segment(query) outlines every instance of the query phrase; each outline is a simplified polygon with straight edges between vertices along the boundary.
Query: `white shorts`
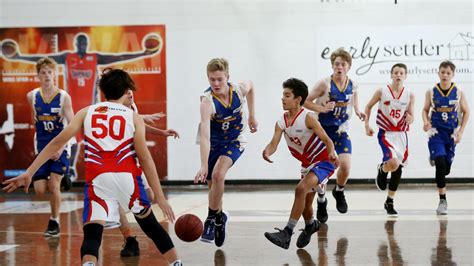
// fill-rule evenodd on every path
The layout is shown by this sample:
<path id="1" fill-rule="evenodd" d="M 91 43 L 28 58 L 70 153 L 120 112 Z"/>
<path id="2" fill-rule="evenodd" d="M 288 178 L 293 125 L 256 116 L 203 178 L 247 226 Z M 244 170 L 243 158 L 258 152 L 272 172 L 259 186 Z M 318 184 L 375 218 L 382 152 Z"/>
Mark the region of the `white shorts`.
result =
<path id="1" fill-rule="evenodd" d="M 125 210 L 129 210 L 135 214 L 138 214 L 151 206 L 143 184 L 141 176 L 134 178 L 131 173 L 122 173 L 104 173 L 99 175 L 93 179 L 92 184 L 86 183 L 85 187 L 83 219 L 84 224 L 92 220 L 106 221 L 110 224 L 120 225 L 119 205 Z"/>
<path id="2" fill-rule="evenodd" d="M 408 142 L 407 133 L 404 131 L 387 131 L 379 130 L 378 136 L 379 144 L 382 150 L 383 156 L 383 163 L 393 158 L 397 158 L 399 162 L 400 162 L 402 166 L 406 166 L 407 162 L 408 154 Z"/>

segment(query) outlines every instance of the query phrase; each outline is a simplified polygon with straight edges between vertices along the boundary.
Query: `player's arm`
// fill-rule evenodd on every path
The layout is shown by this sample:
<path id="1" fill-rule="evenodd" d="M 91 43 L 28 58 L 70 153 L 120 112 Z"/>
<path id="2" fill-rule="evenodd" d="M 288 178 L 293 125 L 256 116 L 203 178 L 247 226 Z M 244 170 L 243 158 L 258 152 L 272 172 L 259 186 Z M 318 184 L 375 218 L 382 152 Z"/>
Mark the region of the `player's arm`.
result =
<path id="1" fill-rule="evenodd" d="M 414 121 L 414 112 L 415 98 L 413 93 L 410 93 L 410 98 L 409 103 L 407 109 L 405 113 L 405 117 L 406 121 L 408 124 L 412 124 Z"/>
<path id="2" fill-rule="evenodd" d="M 28 193 L 29 186 L 31 182 L 32 177 L 37 170 L 56 152 L 70 140 L 74 136 L 81 130 L 84 122 L 84 119 L 87 113 L 88 107 L 86 107 L 78 112 L 76 116 L 72 119 L 71 123 L 52 140 L 48 144 L 38 155 L 31 165 L 27 168 L 26 172 L 17 177 L 5 181 L 1 184 L 7 185 L 2 189 L 8 193 L 12 192 L 19 187 L 24 186 L 25 193 Z"/>
<path id="3" fill-rule="evenodd" d="M 459 90 L 460 94 L 460 109 L 462 117 L 461 118 L 461 124 L 457 131 L 456 132 L 456 136 L 455 140 L 456 144 L 460 142 L 464 131 L 468 121 L 470 115 L 470 111 L 468 105 L 468 104 L 465 98 L 466 98 L 464 92 Z"/>
<path id="4" fill-rule="evenodd" d="M 201 102 L 200 107 L 200 113 L 201 117 L 200 122 L 200 154 L 201 164 L 200 168 L 195 177 L 194 182 L 196 183 L 201 182 L 205 182 L 208 174 L 208 159 L 210 151 L 210 122 L 212 111 L 212 107 L 211 103 L 209 99 L 204 97 Z"/>
<path id="5" fill-rule="evenodd" d="M 63 106 L 61 112 L 62 119 L 67 119 L 65 120 L 69 123 L 68 124 L 72 121 L 74 114 L 72 107 L 72 103 L 71 98 L 69 94 L 65 93 L 63 104 Z M 66 145 L 64 145 L 60 150 L 51 157 L 51 160 L 58 160 L 66 147 Z"/>
<path id="6" fill-rule="evenodd" d="M 154 162 L 148 149 L 146 145 L 145 132 L 145 124 L 142 118 L 138 114 L 134 113 L 133 116 L 134 126 L 135 124 L 134 144 L 135 150 L 145 175 L 150 186 L 155 195 L 155 200 L 165 215 L 172 223 L 175 219 L 174 213 L 171 207 L 168 203 L 163 193 Z"/>
<path id="7" fill-rule="evenodd" d="M 306 127 L 312 130 L 326 146 L 328 154 L 329 158 L 328 156 L 329 161 L 337 167 L 339 164 L 338 158 L 335 152 L 335 149 L 333 141 L 331 140 L 325 131 L 317 120 L 316 116 L 312 113 L 308 113 L 308 114 L 305 119 L 305 121 Z"/>
<path id="8" fill-rule="evenodd" d="M 314 101 L 318 98 L 322 97 L 327 91 L 329 89 L 326 81 L 324 80 L 319 80 L 315 85 L 309 92 L 308 96 L 303 106 L 306 108 L 315 112 L 322 113 L 326 113 L 333 110 L 334 108 L 335 103 L 334 102 L 330 102 L 323 105 L 318 104 Z"/>
<path id="9" fill-rule="evenodd" d="M 366 134 L 369 136 L 373 136 L 374 132 L 375 131 L 371 128 L 369 123 L 371 114 L 371 110 L 374 105 L 381 100 L 382 92 L 382 90 L 378 88 L 372 97 L 367 104 L 365 108 L 365 118 L 364 123 L 365 121 L 365 126 Z"/>
<path id="10" fill-rule="evenodd" d="M 139 115 L 144 119 L 144 122 L 148 124 L 152 124 L 156 121 L 157 121 L 166 116 L 167 115 L 162 113 L 164 112 L 158 112 L 160 113 L 148 114 L 143 114 Z"/>
<path id="11" fill-rule="evenodd" d="M 19 53 L 16 54 L 16 55 L 8 59 L 12 60 L 23 61 L 34 63 L 35 63 L 42 58 L 47 57 L 54 59 L 58 64 L 64 64 L 66 60 L 66 53 L 57 54 L 37 55 L 23 55 Z"/>
<path id="12" fill-rule="evenodd" d="M 428 90 L 425 94 L 425 99 L 422 112 L 423 128 L 424 131 L 428 131 L 432 127 L 429 115 L 431 106 L 432 92 L 432 90 Z"/>
<path id="13" fill-rule="evenodd" d="M 33 98 L 34 96 L 33 91 L 29 91 L 31 92 L 28 92 L 26 97 L 30 107 L 31 107 L 31 112 L 33 124 L 36 120 L 33 103 Z"/>
<path id="14" fill-rule="evenodd" d="M 173 136 L 176 140 L 176 138 L 180 138 L 179 134 L 176 130 L 172 129 L 168 129 L 164 130 L 153 127 L 149 125 L 145 124 L 145 127 L 146 133 L 150 133 L 152 134 L 159 135 L 167 137 Z"/>
<path id="15" fill-rule="evenodd" d="M 365 120 L 366 116 L 364 112 L 360 112 L 359 106 L 358 89 L 358 85 L 354 84 L 353 93 L 353 103 L 355 115 L 356 114 L 359 118 L 362 122 L 363 121 Z"/>
<path id="16" fill-rule="evenodd" d="M 255 90 L 254 85 L 252 81 L 248 80 L 248 81 L 241 82 L 240 85 L 242 89 L 242 93 L 245 98 L 246 96 L 249 113 L 248 123 L 250 130 L 251 133 L 255 133 L 257 131 L 258 123 L 255 117 Z"/>
<path id="17" fill-rule="evenodd" d="M 97 63 L 100 65 L 105 65 L 123 61 L 131 60 L 134 59 L 150 55 L 152 54 L 147 50 L 143 50 L 143 51 L 131 53 L 126 53 L 118 55 L 110 55 L 97 53 Z"/>
<path id="18" fill-rule="evenodd" d="M 265 148 L 262 153 L 262 155 L 263 159 L 271 163 L 273 163 L 273 162 L 270 158 L 270 156 L 276 152 L 277 148 L 283 134 L 283 130 L 278 126 L 278 123 L 275 123 L 274 133 L 272 138 L 270 142 Z"/>

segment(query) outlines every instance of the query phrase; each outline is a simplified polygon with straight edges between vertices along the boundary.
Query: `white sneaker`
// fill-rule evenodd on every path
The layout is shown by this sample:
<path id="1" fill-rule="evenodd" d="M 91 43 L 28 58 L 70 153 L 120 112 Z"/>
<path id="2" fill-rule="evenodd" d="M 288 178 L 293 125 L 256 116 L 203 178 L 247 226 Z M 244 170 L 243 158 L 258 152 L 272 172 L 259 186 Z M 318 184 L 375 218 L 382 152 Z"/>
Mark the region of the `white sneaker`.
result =
<path id="1" fill-rule="evenodd" d="M 437 215 L 447 215 L 447 206 L 448 208 L 447 201 L 444 199 L 440 199 L 438 207 L 436 211 Z"/>

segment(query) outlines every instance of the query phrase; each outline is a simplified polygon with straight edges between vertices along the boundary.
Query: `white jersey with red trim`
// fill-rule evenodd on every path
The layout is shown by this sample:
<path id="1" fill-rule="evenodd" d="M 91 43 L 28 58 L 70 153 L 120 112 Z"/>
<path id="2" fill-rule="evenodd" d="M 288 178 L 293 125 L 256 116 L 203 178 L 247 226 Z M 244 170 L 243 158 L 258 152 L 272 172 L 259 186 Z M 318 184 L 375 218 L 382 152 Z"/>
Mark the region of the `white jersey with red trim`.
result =
<path id="1" fill-rule="evenodd" d="M 320 161 L 327 160 L 328 156 L 327 150 L 325 145 L 313 131 L 306 126 L 306 116 L 311 112 L 305 109 L 303 107 L 292 121 L 287 120 L 288 112 L 285 112 L 282 117 L 277 123 L 279 127 L 283 130 L 284 136 L 291 154 L 302 163 L 302 167 L 306 168 L 307 167 Z"/>
<path id="2" fill-rule="evenodd" d="M 133 120 L 133 110 L 121 104 L 109 102 L 104 102 L 89 106 L 84 122 L 85 146 L 86 180 L 88 183 L 100 174 L 108 172 L 122 172 L 131 173 L 135 176 L 141 175 L 141 169 L 137 166 L 136 159 L 136 155 L 133 142 L 135 131 Z"/>
<path id="3" fill-rule="evenodd" d="M 404 86 L 397 98 L 395 96 L 391 88 L 388 84 L 387 87 L 380 90 L 382 94 L 380 99 L 379 104 L 376 121 L 379 128 L 386 131 L 409 131 L 409 125 L 406 121 L 406 112 L 409 105 L 410 97 L 410 92 Z"/>

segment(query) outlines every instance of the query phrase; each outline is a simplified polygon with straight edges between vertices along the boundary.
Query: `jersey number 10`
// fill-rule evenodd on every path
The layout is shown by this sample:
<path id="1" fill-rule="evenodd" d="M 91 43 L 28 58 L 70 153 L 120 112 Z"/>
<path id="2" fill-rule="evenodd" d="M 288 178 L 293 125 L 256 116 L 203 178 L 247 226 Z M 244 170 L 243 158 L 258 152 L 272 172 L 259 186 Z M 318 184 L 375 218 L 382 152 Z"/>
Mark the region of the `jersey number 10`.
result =
<path id="1" fill-rule="evenodd" d="M 108 114 L 93 114 L 92 117 L 92 135 L 98 139 L 102 139 L 108 136 L 115 140 L 122 140 L 124 136 L 125 130 L 125 120 L 123 116 L 112 116 L 107 122 Z M 106 125 L 108 121 L 108 126 Z"/>

